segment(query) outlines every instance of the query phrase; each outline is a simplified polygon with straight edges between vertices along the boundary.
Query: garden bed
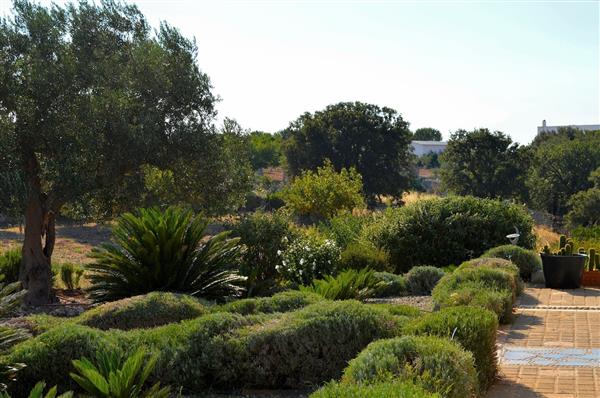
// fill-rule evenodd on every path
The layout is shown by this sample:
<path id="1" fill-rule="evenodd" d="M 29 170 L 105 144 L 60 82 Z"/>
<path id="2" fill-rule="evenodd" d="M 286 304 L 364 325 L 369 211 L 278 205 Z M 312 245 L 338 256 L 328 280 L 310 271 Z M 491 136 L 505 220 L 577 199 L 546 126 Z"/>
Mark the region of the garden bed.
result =
<path id="1" fill-rule="evenodd" d="M 425 295 L 421 296 L 406 296 L 400 297 L 378 298 L 369 299 L 365 300 L 366 303 L 377 304 L 388 304 L 407 305 L 415 307 L 423 311 L 429 312 L 433 311 L 434 307 L 434 303 L 432 297 L 429 295 Z"/>

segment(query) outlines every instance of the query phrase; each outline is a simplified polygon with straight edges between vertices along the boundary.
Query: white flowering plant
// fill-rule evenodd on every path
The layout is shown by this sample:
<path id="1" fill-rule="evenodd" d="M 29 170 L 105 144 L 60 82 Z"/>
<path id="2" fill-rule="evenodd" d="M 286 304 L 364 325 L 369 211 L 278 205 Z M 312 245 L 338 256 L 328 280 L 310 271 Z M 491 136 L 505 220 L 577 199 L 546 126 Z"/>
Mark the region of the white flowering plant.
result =
<path id="1" fill-rule="evenodd" d="M 332 239 L 326 239 L 313 235 L 306 235 L 298 237 L 290 242 L 285 242 L 285 248 L 278 252 L 280 262 L 276 266 L 276 270 L 287 280 L 298 284 L 305 285 L 310 284 L 313 279 L 323 278 L 323 276 L 333 274 L 339 261 L 341 254 L 341 249 Z"/>

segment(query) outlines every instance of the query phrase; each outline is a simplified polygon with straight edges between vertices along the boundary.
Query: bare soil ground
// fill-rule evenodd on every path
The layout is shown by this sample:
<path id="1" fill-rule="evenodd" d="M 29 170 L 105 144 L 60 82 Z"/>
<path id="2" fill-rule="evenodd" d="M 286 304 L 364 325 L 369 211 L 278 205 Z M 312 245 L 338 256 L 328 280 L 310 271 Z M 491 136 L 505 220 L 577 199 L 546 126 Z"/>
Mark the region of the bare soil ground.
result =
<path id="1" fill-rule="evenodd" d="M 80 264 L 85 264 L 91 261 L 88 256 L 93 247 L 99 246 L 102 243 L 107 242 L 110 238 L 110 225 L 91 224 L 65 224 L 57 226 L 57 238 L 53 258 L 53 262 L 61 263 L 68 262 Z M 19 227 L 0 228 L 0 250 L 21 245 L 23 238 L 23 234 Z"/>

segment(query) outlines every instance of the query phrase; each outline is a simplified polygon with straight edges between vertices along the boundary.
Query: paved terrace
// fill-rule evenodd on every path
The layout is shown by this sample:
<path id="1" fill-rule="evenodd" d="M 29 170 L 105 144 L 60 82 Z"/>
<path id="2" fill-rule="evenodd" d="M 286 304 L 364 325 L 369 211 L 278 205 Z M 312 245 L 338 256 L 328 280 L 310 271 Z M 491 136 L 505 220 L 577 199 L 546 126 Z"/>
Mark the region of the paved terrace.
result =
<path id="1" fill-rule="evenodd" d="M 600 289 L 557 290 L 541 288 L 527 288 L 517 304 L 514 323 L 499 331 L 499 349 L 500 379 L 488 393 L 488 398 L 536 398 L 540 397 L 559 398 L 600 398 Z"/>

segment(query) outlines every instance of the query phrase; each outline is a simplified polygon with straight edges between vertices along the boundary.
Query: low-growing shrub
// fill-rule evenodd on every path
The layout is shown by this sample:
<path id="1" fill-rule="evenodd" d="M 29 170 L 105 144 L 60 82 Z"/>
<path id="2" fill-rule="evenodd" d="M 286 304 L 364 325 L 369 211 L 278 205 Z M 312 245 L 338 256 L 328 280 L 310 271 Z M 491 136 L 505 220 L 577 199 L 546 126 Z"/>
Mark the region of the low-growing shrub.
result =
<path id="1" fill-rule="evenodd" d="M 461 264 L 458 268 L 460 270 L 478 268 L 496 269 L 501 270 L 511 275 L 513 280 L 513 292 L 517 295 L 521 294 L 523 289 L 523 284 L 520 278 L 520 270 L 515 264 L 510 261 L 499 258 L 486 258 L 483 257 L 467 261 Z"/>
<path id="2" fill-rule="evenodd" d="M 408 318 L 416 318 L 421 316 L 423 312 L 419 308 L 412 306 L 408 305 L 387 303 L 380 304 L 367 304 L 377 307 L 375 308 L 383 309 L 393 315 L 400 316 L 404 316 Z"/>
<path id="3" fill-rule="evenodd" d="M 374 276 L 379 282 L 373 294 L 374 297 L 382 298 L 385 297 L 394 297 L 403 296 L 408 294 L 408 290 L 406 284 L 406 280 L 404 276 L 391 273 L 387 272 L 376 272 Z"/>
<path id="4" fill-rule="evenodd" d="M 337 267 L 341 254 L 340 249 L 333 240 L 327 239 L 316 233 L 305 233 L 288 243 L 284 250 L 280 253 L 280 262 L 275 267 L 281 275 L 287 280 L 300 285 L 307 285 L 311 283 L 313 279 L 319 279 L 326 275 L 330 275 L 334 273 Z"/>
<path id="5" fill-rule="evenodd" d="M 484 253 L 482 257 L 502 258 L 510 261 L 516 265 L 519 269 L 520 276 L 523 280 L 528 281 L 531 279 L 531 275 L 542 268 L 541 259 L 538 253 L 532 250 L 527 250 L 515 245 L 503 245 L 491 249 Z"/>
<path id="6" fill-rule="evenodd" d="M 60 263 L 60 269 L 59 273 L 61 281 L 66 289 L 71 290 L 76 289 L 80 287 L 80 280 L 83 275 L 84 271 L 83 267 L 79 265 L 71 263 Z"/>
<path id="7" fill-rule="evenodd" d="M 338 246 L 344 249 L 357 243 L 361 235 L 363 227 L 372 221 L 373 217 L 365 215 L 356 215 L 350 212 L 345 212 L 337 215 L 326 222 L 319 225 L 320 230 L 321 230 L 338 244 Z"/>
<path id="8" fill-rule="evenodd" d="M 199 317 L 207 313 L 207 308 L 197 299 L 191 296 L 160 292 L 154 292 L 145 295 L 141 295 L 104 304 L 88 311 L 79 316 L 76 322 L 95 328 L 104 330 L 111 329 L 118 329 L 125 330 L 137 328 L 150 328 L 187 319 Z"/>
<path id="9" fill-rule="evenodd" d="M 508 323 L 512 318 L 512 307 L 516 297 L 517 288 L 514 275 L 504 270 L 485 267 L 469 268 L 460 269 L 451 274 L 444 276 L 433 290 L 432 295 L 435 303 L 440 307 L 467 305 L 482 307 L 495 312 L 502 323 Z"/>
<path id="10" fill-rule="evenodd" d="M 369 268 L 378 271 L 389 271 L 393 270 L 389 262 L 389 255 L 384 251 L 369 244 L 354 244 L 349 246 L 342 252 L 338 267 L 340 270 L 351 269 L 359 270 L 357 269 Z"/>
<path id="11" fill-rule="evenodd" d="M 265 297 L 249 299 L 243 299 L 230 302 L 213 308 L 213 312 L 228 312 L 246 315 L 264 313 L 288 312 L 299 309 L 323 300 L 323 297 L 314 293 L 291 290 L 276 294 L 271 297 Z"/>
<path id="12" fill-rule="evenodd" d="M 411 381 L 425 388 L 431 392 L 436 392 L 445 397 L 452 398 L 462 398 L 475 396 L 477 389 L 477 379 L 472 354 L 464 350 L 456 343 L 447 339 L 431 336 L 404 336 L 397 338 L 377 341 L 371 344 L 354 359 L 350 363 L 344 372 L 343 381 L 349 383 L 376 383 L 382 381 Z"/>
<path id="13" fill-rule="evenodd" d="M 15 282 L 19 280 L 19 275 L 21 262 L 22 258 L 21 250 L 19 247 L 15 247 L 0 253 L 0 274 L 4 275 L 4 282 L 9 283 Z"/>
<path id="14" fill-rule="evenodd" d="M 372 341 L 396 335 L 401 327 L 397 319 L 385 311 L 370 307 L 355 301 L 346 301 L 338 302 L 324 301 L 294 312 L 288 313 L 273 321 L 240 330 L 238 339 L 247 362 L 244 380 L 246 386 L 270 388 L 297 387 L 319 383 L 340 377 L 347 363 Z"/>
<path id="15" fill-rule="evenodd" d="M 405 276 L 407 289 L 412 295 L 429 295 L 437 283 L 444 275 L 444 271 L 436 267 L 430 266 L 418 266 L 412 268 Z"/>
<path id="16" fill-rule="evenodd" d="M 521 233 L 519 244 L 527 248 L 533 248 L 535 244 L 532 218 L 522 206 L 495 200 L 470 197 L 448 197 L 421 200 L 397 209 L 389 209 L 374 225 L 364 229 L 365 237 L 390 254 L 391 262 L 396 268 L 396 273 L 404 272 L 417 265 L 430 265 L 441 267 L 451 264 L 459 264 L 468 259 L 478 257 L 490 248 L 505 243 L 507 234 L 514 232 L 515 225 Z"/>
<path id="17" fill-rule="evenodd" d="M 310 398 L 441 398 L 440 394 L 428 392 L 421 387 L 409 382 L 396 382 L 392 381 L 383 383 L 369 384 L 360 384 L 346 383 L 330 382 L 320 389 L 310 395 Z"/>
<path id="18" fill-rule="evenodd" d="M 284 247 L 283 240 L 290 235 L 289 221 L 283 214 L 258 211 L 241 219 L 233 230 L 233 234 L 240 237 L 240 243 L 244 244 L 246 248 L 242 256 L 240 269 L 240 273 L 248 278 L 246 282 L 248 296 L 264 295 L 271 292 L 276 287 L 278 275 L 275 266 L 279 262 L 278 254 Z"/>
<path id="19" fill-rule="evenodd" d="M 324 279 L 317 279 L 313 280 L 312 284 L 308 286 L 300 286 L 301 291 L 316 293 L 326 299 L 333 300 L 364 299 L 372 296 L 377 287 L 378 283 L 380 283 L 374 275 L 374 271 L 367 268 L 359 270 L 350 269 L 340 273 L 336 276 L 325 276 Z"/>
<path id="20" fill-rule="evenodd" d="M 495 314 L 485 309 L 468 306 L 456 307 L 446 308 L 439 311 L 427 314 L 412 321 L 404 328 L 404 332 L 420 335 L 431 335 L 450 338 L 456 341 L 465 349 L 473 354 L 475 366 L 479 382 L 480 392 L 485 391 L 495 380 L 497 369 L 496 346 L 496 336 L 498 325 L 498 321 Z"/>

